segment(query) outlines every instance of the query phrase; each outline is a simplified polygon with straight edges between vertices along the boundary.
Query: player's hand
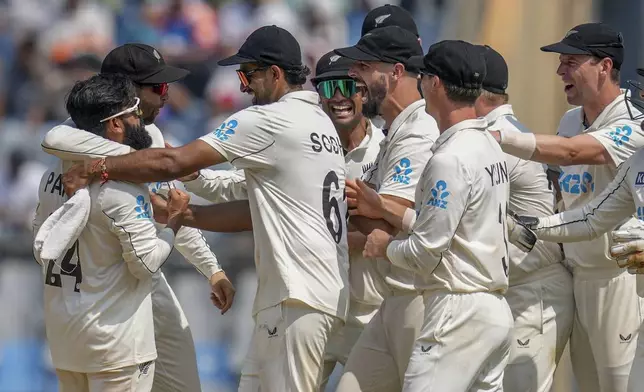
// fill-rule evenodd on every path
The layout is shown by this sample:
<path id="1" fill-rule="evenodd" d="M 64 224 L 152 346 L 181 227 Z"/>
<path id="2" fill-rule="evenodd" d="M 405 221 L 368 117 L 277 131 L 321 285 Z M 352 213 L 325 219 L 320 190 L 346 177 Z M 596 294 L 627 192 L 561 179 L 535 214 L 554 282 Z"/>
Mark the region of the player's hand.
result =
<path id="1" fill-rule="evenodd" d="M 634 274 L 644 274 L 644 229 L 635 227 L 612 231 L 611 236 L 614 244 L 610 249 L 611 257 L 615 259 L 618 265 L 623 268 L 627 268 L 629 273 Z"/>
<path id="2" fill-rule="evenodd" d="M 168 212 L 167 199 L 162 194 L 154 193 L 150 192 L 149 195 L 152 206 L 153 211 L 154 219 L 157 223 L 167 224 L 168 218 Z"/>
<path id="3" fill-rule="evenodd" d="M 76 191 L 85 187 L 92 182 L 96 178 L 96 174 L 89 174 L 89 161 L 86 162 L 75 164 L 63 175 L 63 184 L 66 195 L 69 197 L 73 196 Z"/>
<path id="4" fill-rule="evenodd" d="M 393 240 L 393 236 L 386 232 L 382 230 L 378 229 L 374 229 L 367 237 L 366 243 L 363 252 L 363 256 L 368 258 L 379 257 L 386 257 L 386 250 L 389 244 Z"/>
<path id="5" fill-rule="evenodd" d="M 225 314 L 232 306 L 235 294 L 235 290 L 233 285 L 227 277 L 224 271 L 219 271 L 211 276 L 210 280 L 211 292 L 211 300 L 214 306 L 221 310 L 221 314 Z"/>
<path id="6" fill-rule="evenodd" d="M 346 180 L 346 190 L 347 202 L 349 209 L 349 213 L 351 216 L 358 215 L 373 219 L 380 219 L 383 217 L 382 210 L 382 201 L 377 192 L 364 182 L 360 180 Z"/>
<path id="7" fill-rule="evenodd" d="M 531 230 L 537 227 L 539 219 L 535 217 L 523 216 L 519 216 L 508 209 L 507 217 L 508 239 L 510 242 L 525 252 L 530 252 L 533 248 L 537 240 L 537 235 Z"/>
<path id="8" fill-rule="evenodd" d="M 188 208 L 190 200 L 189 194 L 180 190 L 172 188 L 168 193 L 167 210 L 169 218 L 182 215 Z"/>

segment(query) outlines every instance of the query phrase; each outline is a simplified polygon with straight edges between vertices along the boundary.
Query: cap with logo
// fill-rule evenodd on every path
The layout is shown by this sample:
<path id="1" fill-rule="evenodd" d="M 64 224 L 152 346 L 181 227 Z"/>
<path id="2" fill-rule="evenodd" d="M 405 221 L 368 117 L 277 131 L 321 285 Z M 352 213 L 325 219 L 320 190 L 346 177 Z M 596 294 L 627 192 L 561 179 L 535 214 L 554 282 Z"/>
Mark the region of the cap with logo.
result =
<path id="1" fill-rule="evenodd" d="M 138 84 L 158 84 L 175 82 L 184 78 L 189 74 L 188 70 L 175 67 L 166 64 L 164 59 L 156 49 L 148 45 L 137 43 L 130 43 L 118 47 L 112 50 L 104 59 L 101 66 L 101 73 L 111 74 L 116 73 L 124 74 L 133 81 Z"/>
<path id="2" fill-rule="evenodd" d="M 340 78 L 348 79 L 349 70 L 353 61 L 345 57 L 340 56 L 333 51 L 331 51 L 320 58 L 317 63 L 315 73 L 315 77 L 310 80 L 315 85 L 322 81 L 333 79 L 342 79 Z"/>
<path id="3" fill-rule="evenodd" d="M 398 26 L 387 26 L 375 29 L 362 36 L 355 46 L 338 49 L 334 50 L 336 54 L 357 61 L 374 61 L 394 64 L 397 63 L 404 63 L 412 56 L 422 55 L 422 48 L 416 37 L 410 32 Z"/>
<path id="4" fill-rule="evenodd" d="M 274 25 L 261 27 L 251 33 L 236 54 L 227 58 L 221 60 L 217 63 L 222 66 L 249 63 L 260 63 L 268 65 L 276 65 L 286 70 L 295 69 L 299 69 L 303 67 L 300 45 L 293 35 L 286 30 Z"/>
<path id="5" fill-rule="evenodd" d="M 482 88 L 487 91 L 497 94 L 505 94 L 508 85 L 509 73 L 507 64 L 502 55 L 488 45 L 481 46 L 486 66 L 486 75 L 482 83 Z"/>
<path id="6" fill-rule="evenodd" d="M 456 40 L 445 40 L 434 44 L 430 47 L 427 54 L 423 57 L 419 56 L 415 56 L 411 58 L 407 62 L 409 66 L 417 68 L 424 74 L 436 75 L 442 80 L 447 82 L 455 86 L 470 89 L 474 89 L 481 88 L 486 74 L 486 65 L 483 52 L 480 47 L 464 41 Z"/>
<path id="7" fill-rule="evenodd" d="M 616 69 L 620 69 L 623 62 L 624 54 L 624 46 L 623 37 L 621 33 L 602 23 L 587 23 L 576 26 L 566 33 L 565 37 L 559 42 L 547 46 L 541 47 L 541 51 L 573 55 L 589 55 L 601 58 L 611 58 Z"/>
<path id="8" fill-rule="evenodd" d="M 414 34 L 418 39 L 419 35 L 417 26 L 411 14 L 405 9 L 395 5 L 386 4 L 382 6 L 372 9 L 366 16 L 363 22 L 361 33 L 362 36 L 377 28 L 389 26 L 398 26 Z"/>

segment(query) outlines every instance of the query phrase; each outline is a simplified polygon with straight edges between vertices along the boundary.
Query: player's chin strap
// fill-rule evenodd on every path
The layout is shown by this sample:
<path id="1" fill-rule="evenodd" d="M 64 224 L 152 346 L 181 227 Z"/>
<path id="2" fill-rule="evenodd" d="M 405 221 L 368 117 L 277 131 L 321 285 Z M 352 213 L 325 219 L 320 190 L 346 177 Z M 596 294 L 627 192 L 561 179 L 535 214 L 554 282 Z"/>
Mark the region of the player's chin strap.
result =
<path id="1" fill-rule="evenodd" d="M 533 248 L 537 240 L 537 236 L 532 229 L 538 225 L 539 219 L 535 217 L 525 216 L 519 216 L 511 210 L 508 210 L 507 215 L 508 237 L 509 241 L 520 249 L 525 252 L 530 252 Z"/>
<path id="2" fill-rule="evenodd" d="M 644 274 L 644 227 L 631 227 L 617 230 L 611 233 L 613 245 L 610 249 L 611 257 L 615 259 L 618 265 L 623 268 L 627 268 L 628 272 L 632 274 Z"/>

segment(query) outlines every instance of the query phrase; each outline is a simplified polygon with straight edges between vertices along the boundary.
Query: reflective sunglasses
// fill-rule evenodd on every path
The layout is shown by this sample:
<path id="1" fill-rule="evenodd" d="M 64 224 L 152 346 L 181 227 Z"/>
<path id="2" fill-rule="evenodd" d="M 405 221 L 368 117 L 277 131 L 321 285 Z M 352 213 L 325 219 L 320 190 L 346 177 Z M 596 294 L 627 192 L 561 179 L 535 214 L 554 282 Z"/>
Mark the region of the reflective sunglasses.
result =
<path id="1" fill-rule="evenodd" d="M 355 80 L 349 79 L 343 79 L 339 80 L 331 80 L 323 81 L 317 84 L 317 88 L 318 92 L 323 98 L 328 99 L 332 98 L 335 94 L 335 91 L 339 89 L 340 93 L 346 98 L 350 98 L 352 96 L 357 93 L 357 85 Z"/>
<path id="2" fill-rule="evenodd" d="M 100 120 L 100 123 L 102 123 L 121 116 L 132 113 L 136 113 L 136 115 L 140 117 L 143 114 L 139 107 L 140 99 L 137 97 L 135 97 L 135 102 L 133 106 L 126 109 L 113 115 Z"/>
<path id="3" fill-rule="evenodd" d="M 244 88 L 248 87 L 249 86 L 252 74 L 256 72 L 268 69 L 269 67 L 260 67 L 248 71 L 244 71 L 240 69 L 237 69 L 236 72 L 240 81 L 240 82 Z"/>
<path id="4" fill-rule="evenodd" d="M 152 91 L 158 95 L 163 96 L 167 94 L 169 89 L 169 87 L 168 83 L 159 83 L 161 84 L 156 84 L 150 85 L 152 89 Z"/>

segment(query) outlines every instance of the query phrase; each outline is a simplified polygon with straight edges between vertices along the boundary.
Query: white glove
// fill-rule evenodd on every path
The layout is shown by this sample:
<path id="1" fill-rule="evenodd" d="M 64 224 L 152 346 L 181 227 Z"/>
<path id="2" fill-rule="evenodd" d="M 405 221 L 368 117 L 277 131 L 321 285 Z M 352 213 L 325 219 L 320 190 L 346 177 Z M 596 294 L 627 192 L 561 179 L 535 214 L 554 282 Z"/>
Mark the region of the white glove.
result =
<path id="1" fill-rule="evenodd" d="M 509 210 L 508 211 L 507 216 L 508 236 L 509 241 L 520 249 L 525 252 L 530 252 L 533 248 L 537 240 L 537 236 L 532 230 L 539 222 L 538 218 L 534 217 L 521 217 Z"/>
<path id="2" fill-rule="evenodd" d="M 629 273 L 634 274 L 644 274 L 644 228 L 634 227 L 622 229 L 611 232 L 611 236 L 614 244 L 610 250 L 611 257 L 615 259 L 618 265 L 623 268 L 627 268 Z"/>

